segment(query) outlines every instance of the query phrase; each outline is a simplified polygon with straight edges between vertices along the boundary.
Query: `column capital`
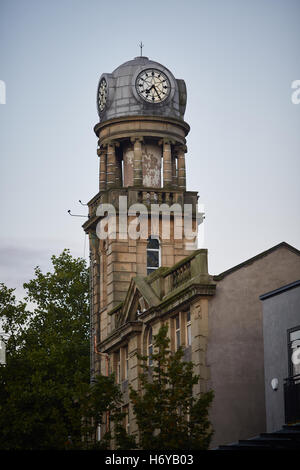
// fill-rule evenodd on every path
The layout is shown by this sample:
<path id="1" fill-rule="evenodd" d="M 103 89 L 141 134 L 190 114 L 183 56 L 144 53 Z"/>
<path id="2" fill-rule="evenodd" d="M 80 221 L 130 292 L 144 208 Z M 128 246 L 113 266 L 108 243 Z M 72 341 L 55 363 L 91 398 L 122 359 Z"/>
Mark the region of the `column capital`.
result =
<path id="1" fill-rule="evenodd" d="M 142 142 L 144 141 L 144 137 L 142 136 L 132 136 L 134 137 L 130 137 L 131 144 L 132 143 L 138 142 Z"/>
<path id="2" fill-rule="evenodd" d="M 104 155 L 106 154 L 107 150 L 107 149 L 102 146 L 103 147 L 98 148 L 97 150 L 97 154 L 100 158 Z"/>
<path id="3" fill-rule="evenodd" d="M 175 143 L 175 141 L 169 138 L 163 138 L 158 141 L 158 145 L 166 145 L 164 144 L 174 145 Z"/>
<path id="4" fill-rule="evenodd" d="M 112 139 L 108 141 L 106 145 L 108 146 L 119 147 L 120 147 L 120 142 L 116 140 Z"/>
<path id="5" fill-rule="evenodd" d="M 174 149 L 174 151 L 176 155 L 184 153 L 187 153 L 187 146 L 182 144 L 175 144 Z"/>

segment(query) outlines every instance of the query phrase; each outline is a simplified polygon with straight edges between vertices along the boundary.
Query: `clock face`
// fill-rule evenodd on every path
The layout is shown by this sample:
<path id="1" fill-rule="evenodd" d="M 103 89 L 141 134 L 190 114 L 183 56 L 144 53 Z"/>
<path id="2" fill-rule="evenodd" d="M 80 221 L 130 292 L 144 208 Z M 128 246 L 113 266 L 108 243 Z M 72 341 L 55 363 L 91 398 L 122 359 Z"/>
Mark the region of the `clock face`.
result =
<path id="1" fill-rule="evenodd" d="M 104 110 L 106 104 L 108 91 L 107 83 L 105 79 L 103 78 L 100 83 L 99 85 L 98 94 L 98 100 L 99 110 L 102 111 Z"/>
<path id="2" fill-rule="evenodd" d="M 146 101 L 150 103 L 159 103 L 165 100 L 169 96 L 170 90 L 170 81 L 164 73 L 159 70 L 155 69 L 148 69 L 142 71 L 138 76 L 136 80 L 136 88 L 138 95 Z"/>

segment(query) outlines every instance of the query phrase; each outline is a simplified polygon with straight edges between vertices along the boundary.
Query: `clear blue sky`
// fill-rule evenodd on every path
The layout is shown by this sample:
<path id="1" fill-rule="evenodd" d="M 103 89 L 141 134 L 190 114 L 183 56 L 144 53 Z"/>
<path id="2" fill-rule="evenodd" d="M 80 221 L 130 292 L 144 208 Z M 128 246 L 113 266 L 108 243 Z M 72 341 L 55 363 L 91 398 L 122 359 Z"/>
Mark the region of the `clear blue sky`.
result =
<path id="1" fill-rule="evenodd" d="M 296 0 L 172 0 L 144 2 L 137 1 L 67 0 L 0 0 L 0 79 L 6 82 L 7 100 L 5 105 L 0 104 L 0 192 L 1 214 L 0 249 L 0 281 L 17 288 L 20 295 L 22 283 L 32 277 L 34 266 L 49 267 L 49 257 L 69 247 L 74 255 L 83 257 L 85 240 L 81 225 L 84 219 L 70 217 L 66 212 L 86 213 L 77 200 L 87 201 L 98 191 L 98 159 L 96 155 L 97 141 L 92 128 L 98 121 L 95 102 L 98 79 L 103 72 L 111 72 L 120 64 L 138 55 L 140 39 L 145 45 L 143 54 L 167 66 L 175 76 L 186 81 L 188 93 L 186 120 L 192 128 L 188 137 L 187 178 L 188 190 L 198 190 L 206 211 L 205 244 L 209 251 L 209 270 L 215 275 L 284 240 L 300 249 L 299 203 L 300 199 L 300 106 L 291 103 L 291 82 L 300 78 L 300 2 Z"/>

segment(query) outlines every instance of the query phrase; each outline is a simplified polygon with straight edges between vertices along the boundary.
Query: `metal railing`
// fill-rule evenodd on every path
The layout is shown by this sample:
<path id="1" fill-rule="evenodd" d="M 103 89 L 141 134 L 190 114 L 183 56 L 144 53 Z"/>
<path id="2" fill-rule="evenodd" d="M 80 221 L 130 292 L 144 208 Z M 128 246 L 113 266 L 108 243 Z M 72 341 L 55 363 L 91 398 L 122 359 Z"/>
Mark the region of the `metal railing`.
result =
<path id="1" fill-rule="evenodd" d="M 286 424 L 290 424 L 300 422 L 300 374 L 294 376 L 286 378 L 284 381 L 284 391 L 285 413 L 285 420 Z"/>

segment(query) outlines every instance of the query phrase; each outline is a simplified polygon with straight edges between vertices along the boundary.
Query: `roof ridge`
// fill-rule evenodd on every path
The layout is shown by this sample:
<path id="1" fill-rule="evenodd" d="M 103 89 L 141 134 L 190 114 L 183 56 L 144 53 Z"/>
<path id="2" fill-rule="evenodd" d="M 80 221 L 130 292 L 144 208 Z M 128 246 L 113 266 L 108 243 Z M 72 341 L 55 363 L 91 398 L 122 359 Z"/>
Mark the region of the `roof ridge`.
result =
<path id="1" fill-rule="evenodd" d="M 253 257 L 250 258 L 232 267 L 217 275 L 213 275 L 213 279 L 217 281 L 221 280 L 226 276 L 239 269 L 249 264 L 251 264 L 259 259 L 264 257 L 276 250 L 283 247 L 288 249 L 293 252 L 299 256 L 300 256 L 300 251 L 296 248 L 284 241 L 264 251 L 259 253 Z"/>

